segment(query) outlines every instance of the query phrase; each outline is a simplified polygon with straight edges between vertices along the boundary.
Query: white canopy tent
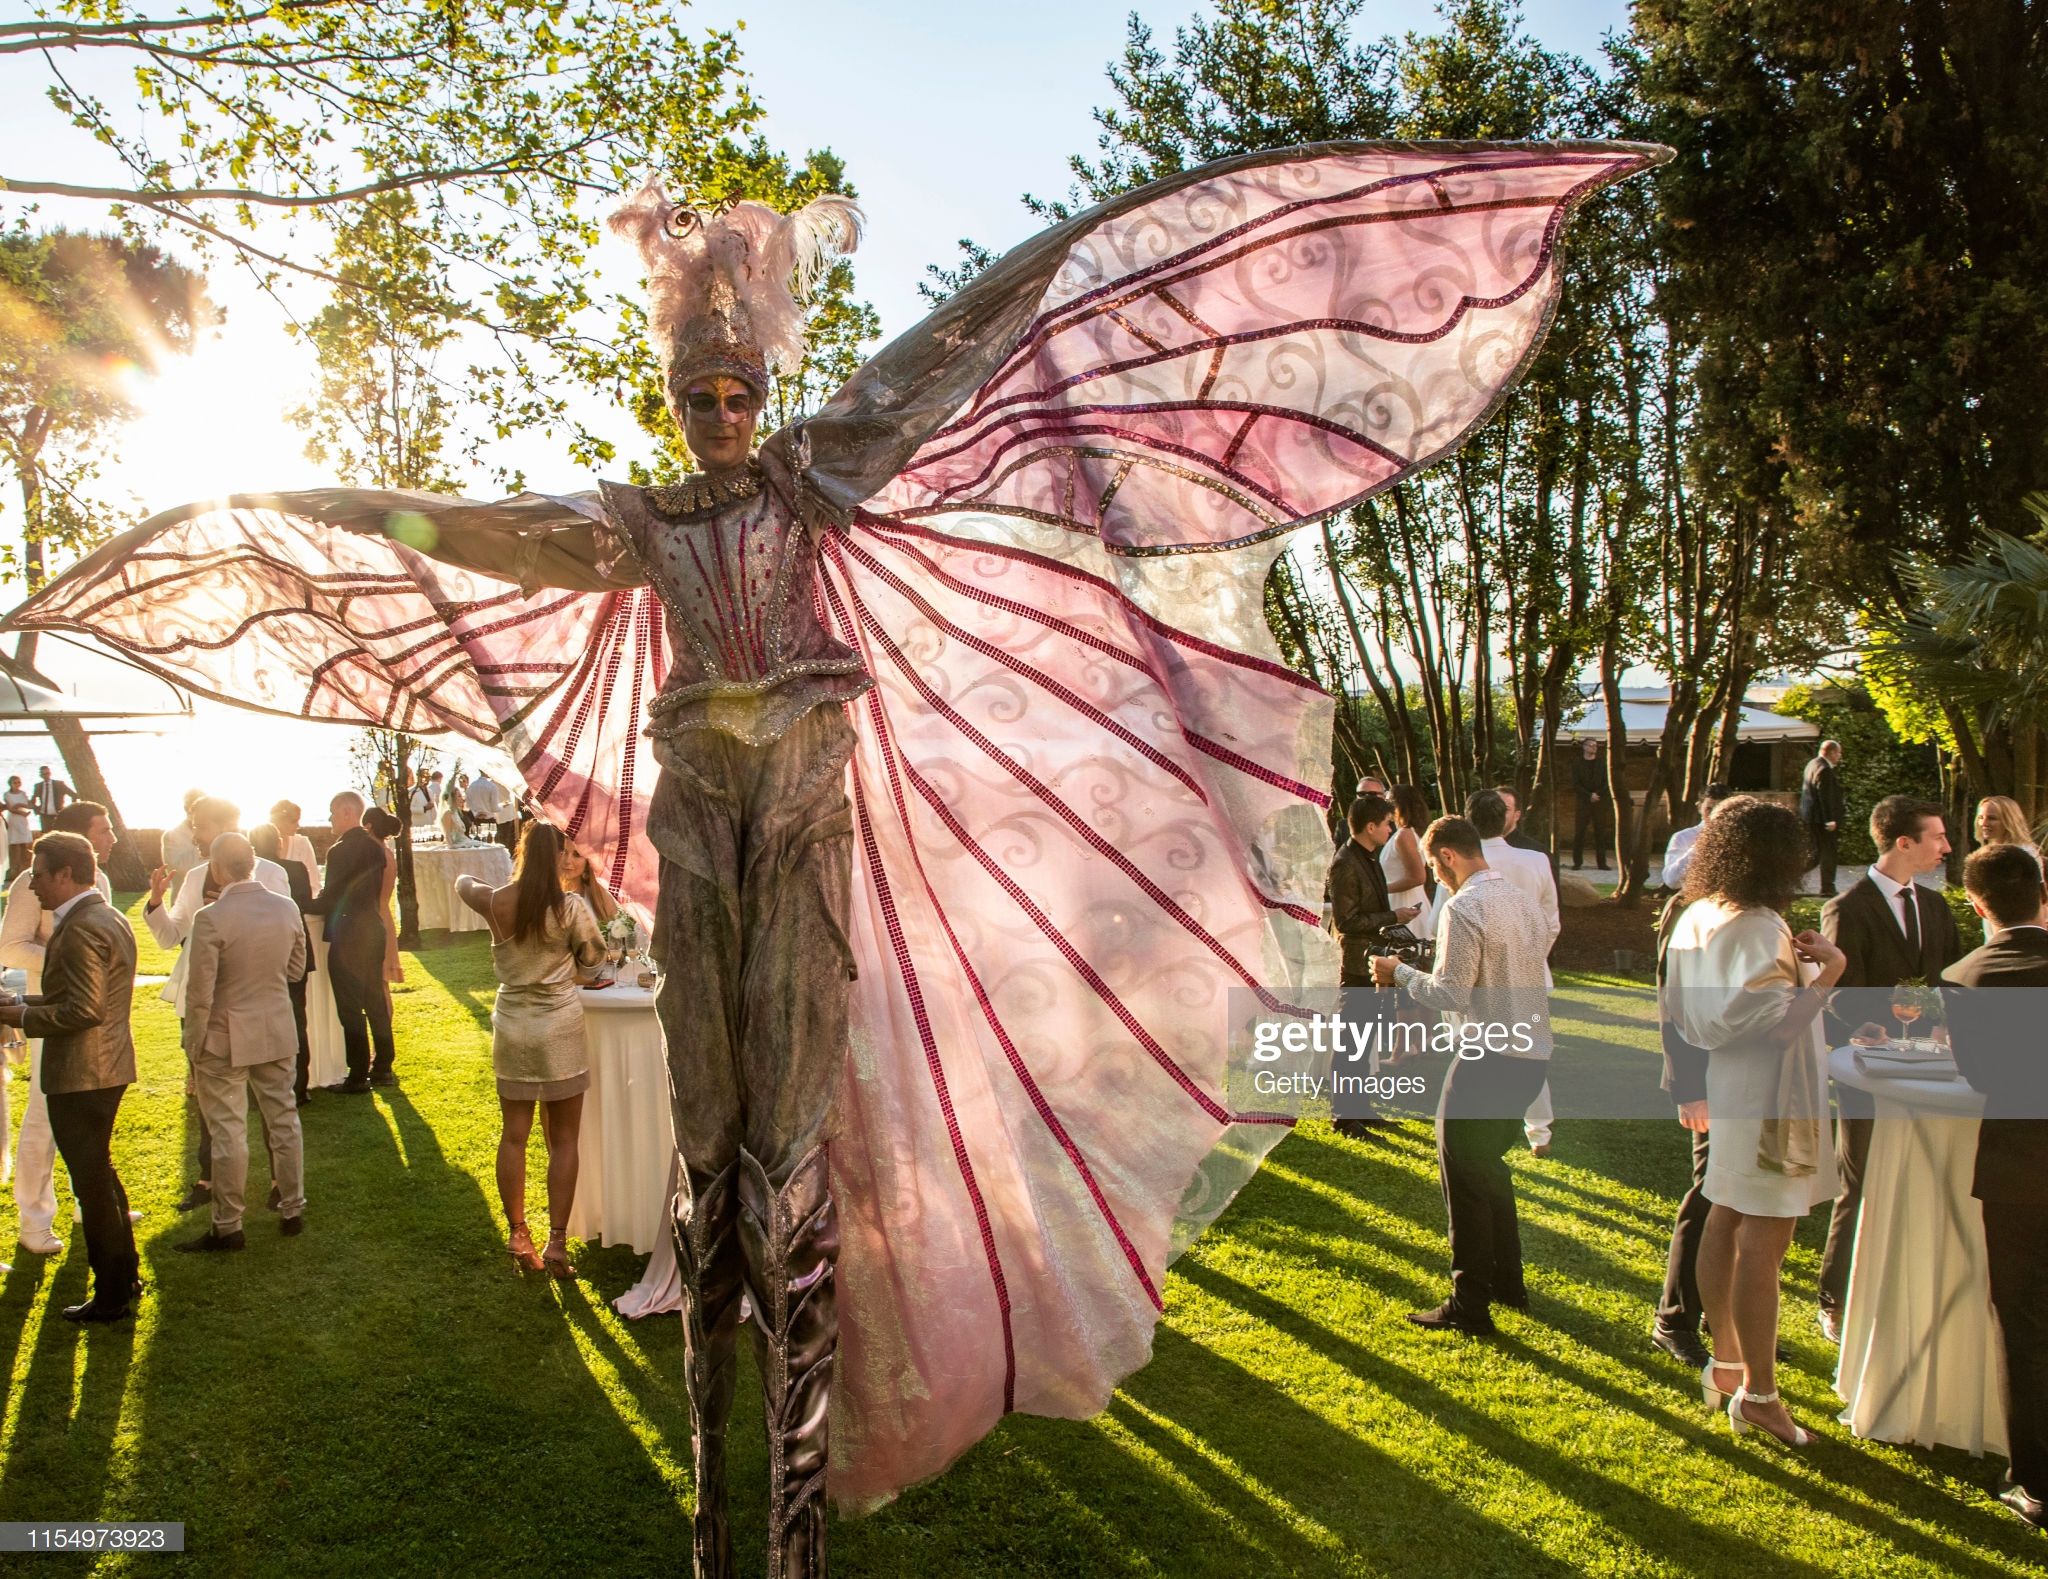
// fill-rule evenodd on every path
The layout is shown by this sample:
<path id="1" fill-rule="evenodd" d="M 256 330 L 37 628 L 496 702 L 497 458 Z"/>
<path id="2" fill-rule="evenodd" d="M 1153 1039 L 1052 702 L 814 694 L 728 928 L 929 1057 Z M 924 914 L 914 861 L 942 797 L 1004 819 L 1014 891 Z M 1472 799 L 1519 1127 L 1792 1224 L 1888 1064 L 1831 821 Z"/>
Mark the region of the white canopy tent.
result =
<path id="1" fill-rule="evenodd" d="M 98 648 L 94 643 L 46 633 L 38 637 L 33 667 L 56 684 L 47 686 L 0 666 L 0 737 L 45 734 L 52 719 L 78 720 L 90 735 L 158 733 L 192 717 L 192 702 L 180 689 Z M 13 655 L 0 647 L 0 659 Z"/>
<path id="2" fill-rule="evenodd" d="M 1621 691 L 1623 720 L 1629 744 L 1653 744 L 1661 739 L 1669 708 L 1668 687 L 1626 687 Z M 1741 742 L 1766 743 L 1817 740 L 1820 733 L 1818 725 L 1747 702 L 1740 710 L 1736 739 Z M 1603 700 L 1595 693 L 1576 716 L 1560 730 L 1560 737 L 1569 740 L 1607 740 L 1607 718 Z"/>

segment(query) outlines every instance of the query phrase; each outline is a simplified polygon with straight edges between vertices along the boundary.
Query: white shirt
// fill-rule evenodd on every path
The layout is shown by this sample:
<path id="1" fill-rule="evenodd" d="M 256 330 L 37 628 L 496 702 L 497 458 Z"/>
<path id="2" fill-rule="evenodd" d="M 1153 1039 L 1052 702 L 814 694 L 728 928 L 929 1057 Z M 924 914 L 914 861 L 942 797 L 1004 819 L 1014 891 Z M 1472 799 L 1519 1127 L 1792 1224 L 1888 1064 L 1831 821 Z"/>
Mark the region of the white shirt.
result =
<path id="1" fill-rule="evenodd" d="M 0 967 L 21 969 L 27 975 L 29 993 L 39 993 L 46 944 L 55 924 L 56 917 L 44 911 L 30 884 L 31 872 L 23 871 L 8 889 L 4 915 L 0 915 Z M 94 884 L 102 896 L 111 902 L 110 883 L 104 871 L 97 871 Z"/>
<path id="2" fill-rule="evenodd" d="M 315 854 L 313 845 L 309 837 L 302 833 L 295 833 L 286 845 L 285 856 L 287 860 L 299 862 L 306 868 L 309 880 L 317 892 L 320 885 L 319 878 L 322 869 Z"/>
<path id="3" fill-rule="evenodd" d="M 1543 952 L 1546 960 L 1544 982 L 1546 989 L 1552 985 L 1546 959 L 1561 930 L 1559 902 L 1548 859 L 1543 853 L 1512 846 L 1502 836 L 1483 840 L 1482 849 L 1490 868 L 1496 871 L 1529 901 L 1544 931 Z"/>
<path id="4" fill-rule="evenodd" d="M 486 775 L 480 774 L 471 782 L 467 793 L 469 810 L 474 818 L 494 823 L 512 819 L 505 791 Z"/>
<path id="5" fill-rule="evenodd" d="M 161 995 L 182 1017 L 189 966 L 182 945 L 189 936 L 198 911 L 206 902 L 204 892 L 210 865 L 203 863 L 185 874 L 172 905 L 145 909 L 145 920 L 154 938 L 165 948 L 178 947 L 180 952 Z M 266 858 L 256 857 L 253 881 L 287 899 L 291 898 L 289 879 L 282 867 Z"/>
<path id="6" fill-rule="evenodd" d="M 1911 881 L 1902 884 L 1892 878 L 1873 865 L 1866 874 L 1885 897 L 1890 914 L 1903 939 L 1908 938 L 1905 905 L 1914 902 L 1910 892 L 1918 885 Z M 1916 935 L 1922 930 L 1916 910 L 1913 923 Z"/>
<path id="7" fill-rule="evenodd" d="M 1704 824 L 1696 824 L 1673 833 L 1667 843 L 1662 872 L 1664 886 L 1674 889 L 1681 888 L 1692 860 L 1694 849 Z"/>
<path id="8" fill-rule="evenodd" d="M 74 894 L 72 898 L 60 904 L 50 913 L 51 917 L 52 933 L 60 925 L 67 914 L 89 893 L 95 890 L 87 889 Z M 95 877 L 99 875 L 96 870 Z"/>

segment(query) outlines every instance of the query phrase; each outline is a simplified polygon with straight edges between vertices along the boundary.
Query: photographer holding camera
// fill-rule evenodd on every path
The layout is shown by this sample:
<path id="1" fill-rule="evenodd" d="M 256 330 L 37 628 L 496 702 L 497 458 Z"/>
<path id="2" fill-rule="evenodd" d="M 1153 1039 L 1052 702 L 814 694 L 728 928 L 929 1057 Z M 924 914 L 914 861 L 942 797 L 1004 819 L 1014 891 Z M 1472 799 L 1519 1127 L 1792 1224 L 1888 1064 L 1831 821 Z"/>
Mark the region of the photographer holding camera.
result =
<path id="1" fill-rule="evenodd" d="M 1457 1034 L 1458 1056 L 1445 1080 L 1437 1116 L 1439 1166 L 1448 1210 L 1453 1292 L 1434 1310 L 1411 1313 L 1407 1319 L 1420 1327 L 1492 1334 L 1491 1303 L 1527 1308 L 1512 1178 L 1504 1156 L 1520 1134 L 1522 1115 L 1545 1081 L 1552 1044 L 1544 960 L 1549 941 L 1546 925 L 1528 899 L 1489 865 L 1478 832 L 1467 819 L 1446 816 L 1432 823 L 1422 839 L 1425 857 L 1450 895 L 1438 919 L 1434 969 L 1427 973 L 1390 957 L 1373 958 L 1370 968 L 1379 987 L 1401 986 L 1421 1005 L 1442 1011 Z"/>
<path id="2" fill-rule="evenodd" d="M 1378 794 L 1366 793 L 1354 800 L 1346 815 L 1351 835 L 1331 866 L 1328 881 L 1336 931 L 1342 945 L 1341 986 L 1348 1001 L 1353 989 L 1372 989 L 1371 951 L 1383 943 L 1388 928 L 1404 926 L 1422 913 L 1421 904 L 1395 909 L 1390 900 L 1379 853 L 1396 834 L 1393 802 Z M 1388 1122 L 1374 1117 L 1340 1119 L 1336 1123 L 1337 1132 L 1356 1138 Z"/>

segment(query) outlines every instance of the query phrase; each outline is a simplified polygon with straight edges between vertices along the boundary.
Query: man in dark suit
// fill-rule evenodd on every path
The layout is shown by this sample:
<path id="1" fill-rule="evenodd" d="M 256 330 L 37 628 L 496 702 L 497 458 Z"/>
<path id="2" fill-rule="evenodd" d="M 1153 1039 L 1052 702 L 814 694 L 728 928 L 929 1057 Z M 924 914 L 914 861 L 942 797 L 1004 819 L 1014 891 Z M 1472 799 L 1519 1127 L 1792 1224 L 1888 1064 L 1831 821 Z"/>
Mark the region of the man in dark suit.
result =
<path id="1" fill-rule="evenodd" d="M 44 835 L 34 846 L 31 883 L 39 904 L 54 918 L 45 953 L 41 993 L 0 1008 L 0 1024 L 19 1026 L 30 1038 L 43 1038 L 42 1080 L 51 1130 L 81 1212 L 93 1283 L 92 1298 L 62 1311 L 73 1322 L 113 1322 L 126 1316 L 142 1287 L 126 1194 L 111 1159 L 111 1139 L 123 1094 L 137 1076 L 130 1015 L 136 964 L 136 944 L 126 919 L 97 893 L 94 849 L 83 836 L 61 832 Z"/>
<path id="2" fill-rule="evenodd" d="M 307 913 L 325 916 L 328 973 L 342 1030 L 349 1074 L 340 1089 L 349 1094 L 369 1093 L 373 1085 L 396 1085 L 390 1009 L 383 982 L 385 923 L 380 903 L 385 853 L 382 844 L 361 826 L 366 804 L 354 791 L 343 791 L 330 802 L 331 825 L 338 836 L 326 855 L 322 890 L 303 907 Z"/>
<path id="3" fill-rule="evenodd" d="M 1848 962 L 1825 1017 L 1832 1045 L 1899 1034 L 1902 1028 L 1891 1014 L 1892 989 L 1906 981 L 1932 984 L 1962 953 L 1960 932 L 1941 892 L 1916 881 L 1941 869 L 1951 849 L 1939 804 L 1897 794 L 1883 799 L 1871 810 L 1870 831 L 1880 857 L 1864 878 L 1823 907 L 1820 931 L 1843 952 Z M 1839 1342 L 1841 1305 L 1846 1297 L 1875 1101 L 1858 1090 L 1837 1088 L 1837 1156 L 1839 1186 L 1822 1261 L 1819 1292 L 1821 1327 L 1830 1340 Z"/>
<path id="4" fill-rule="evenodd" d="M 1572 777 L 1576 806 L 1573 855 L 1575 870 L 1582 868 L 1585 842 L 1588 834 L 1592 836 L 1598 869 L 1607 870 L 1607 853 L 1611 839 L 1612 810 L 1607 766 L 1597 740 L 1583 739 L 1581 743 L 1581 755 L 1572 762 Z"/>
<path id="5" fill-rule="evenodd" d="M 1837 846 L 1846 803 L 1839 773 L 1842 751 L 1838 741 L 1823 741 L 1816 755 L 1803 770 L 1799 811 L 1811 838 L 1819 871 L 1819 893 L 1826 898 L 1836 895 Z"/>
<path id="6" fill-rule="evenodd" d="M 2048 1051 L 2042 1043 L 2043 1004 L 2048 1004 L 2048 929 L 2040 867 L 2021 845 L 1989 845 L 1971 854 L 1963 878 L 1974 909 L 1986 921 L 1987 942 L 1943 972 L 1942 991 L 1952 1048 L 1959 1070 L 1987 1099 L 1977 1145 L 1973 1194 L 1981 1202 L 1991 1297 L 2000 1342 L 2002 1399 L 2009 1438 L 2009 1487 L 2001 1498 L 2026 1524 L 2048 1530 Z"/>
<path id="7" fill-rule="evenodd" d="M 1341 986 L 1348 1001 L 1356 991 L 1372 991 L 1371 949 L 1388 927 L 1413 921 L 1423 908 L 1415 904 L 1396 910 L 1391 905 L 1379 853 L 1396 833 L 1393 803 L 1377 794 L 1365 794 L 1353 801 L 1346 816 L 1350 834 L 1329 870 L 1328 881 L 1336 930 L 1342 946 Z M 1356 1137 L 1383 1121 L 1368 1117 L 1339 1119 L 1335 1126 L 1340 1133 Z"/>

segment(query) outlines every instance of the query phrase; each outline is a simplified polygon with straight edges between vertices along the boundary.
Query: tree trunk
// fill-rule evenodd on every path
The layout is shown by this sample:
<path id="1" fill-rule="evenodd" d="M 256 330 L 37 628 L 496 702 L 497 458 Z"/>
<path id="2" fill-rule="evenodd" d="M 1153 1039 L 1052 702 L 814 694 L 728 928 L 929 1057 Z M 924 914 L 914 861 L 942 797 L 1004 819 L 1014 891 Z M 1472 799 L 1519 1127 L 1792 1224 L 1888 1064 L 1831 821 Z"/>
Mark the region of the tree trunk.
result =
<path id="1" fill-rule="evenodd" d="M 409 736 L 395 731 L 392 737 L 396 811 L 400 824 L 396 840 L 396 896 L 399 910 L 397 942 L 401 948 L 417 949 L 420 942 L 417 895 L 413 857 L 411 799 L 412 788 L 411 765 L 412 742 Z"/>
<path id="2" fill-rule="evenodd" d="M 151 858 L 135 847 L 83 725 L 76 719 L 56 714 L 45 725 L 64 765 L 65 779 L 81 798 L 104 804 L 117 838 L 116 848 L 108 863 L 108 880 L 119 890 L 145 889 Z M 0 654 L 0 669 L 53 690 L 59 688 L 35 667 L 37 635 L 29 632 L 19 638 L 12 659 Z"/>

